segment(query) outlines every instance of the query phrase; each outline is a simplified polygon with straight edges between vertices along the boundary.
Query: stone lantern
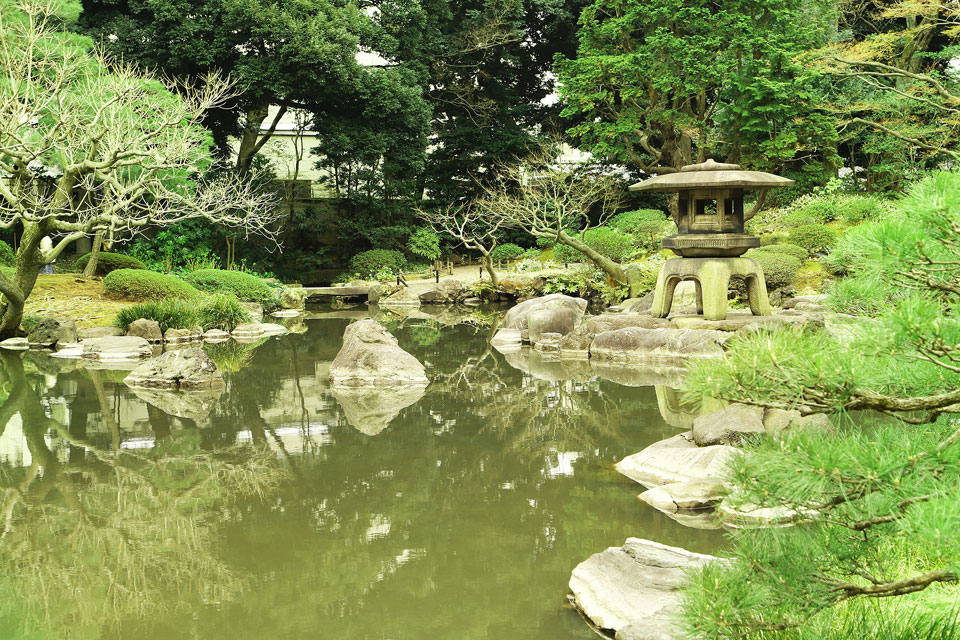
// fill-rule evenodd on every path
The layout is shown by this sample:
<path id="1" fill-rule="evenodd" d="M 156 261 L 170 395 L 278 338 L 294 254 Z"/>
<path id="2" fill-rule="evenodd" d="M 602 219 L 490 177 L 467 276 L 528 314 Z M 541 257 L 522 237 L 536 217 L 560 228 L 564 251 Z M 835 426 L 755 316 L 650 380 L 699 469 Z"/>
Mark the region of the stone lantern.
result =
<path id="1" fill-rule="evenodd" d="M 698 312 L 709 320 L 725 320 L 727 308 L 727 292 L 730 279 L 735 276 L 744 278 L 747 286 L 750 308 L 754 315 L 771 315 L 762 269 L 753 259 L 739 257 L 749 249 L 760 245 L 759 238 L 744 232 L 744 195 L 746 191 L 767 189 L 791 185 L 792 180 L 767 173 L 742 170 L 739 165 L 718 163 L 708 159 L 705 163 L 683 166 L 679 172 L 657 176 L 631 186 L 630 191 L 678 192 L 678 212 L 673 216 L 679 232 L 662 240 L 662 245 L 682 257 L 667 260 L 660 271 L 651 312 L 655 317 L 665 317 L 669 314 L 675 288 L 681 281 L 692 280 L 696 283 Z"/>

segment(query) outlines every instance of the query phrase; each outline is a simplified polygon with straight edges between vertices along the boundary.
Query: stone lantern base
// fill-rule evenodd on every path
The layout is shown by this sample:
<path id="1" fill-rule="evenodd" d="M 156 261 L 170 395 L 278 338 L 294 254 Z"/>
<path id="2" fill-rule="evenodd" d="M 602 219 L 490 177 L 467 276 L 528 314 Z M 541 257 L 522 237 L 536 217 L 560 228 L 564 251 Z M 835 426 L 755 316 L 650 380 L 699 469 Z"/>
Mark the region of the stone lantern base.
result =
<path id="1" fill-rule="evenodd" d="M 656 286 L 651 314 L 655 317 L 668 317 L 676 287 L 681 281 L 690 280 L 696 281 L 697 297 L 697 311 L 708 320 L 725 320 L 727 313 L 727 293 L 731 277 L 738 276 L 745 280 L 751 312 L 757 316 L 770 316 L 771 312 L 763 273 L 758 263 L 752 259 L 739 257 L 713 257 L 709 258 L 676 258 L 667 260 L 661 268 Z"/>

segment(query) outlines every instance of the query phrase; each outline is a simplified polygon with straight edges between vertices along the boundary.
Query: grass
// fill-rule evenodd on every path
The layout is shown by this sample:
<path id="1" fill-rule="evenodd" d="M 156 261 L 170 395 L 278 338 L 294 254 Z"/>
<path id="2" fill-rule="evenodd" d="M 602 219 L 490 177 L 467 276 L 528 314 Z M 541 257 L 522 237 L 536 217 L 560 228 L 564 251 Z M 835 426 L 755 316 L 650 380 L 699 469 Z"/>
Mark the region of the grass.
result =
<path id="1" fill-rule="evenodd" d="M 111 326 L 115 315 L 122 309 L 132 306 L 135 302 L 109 299 L 102 294 L 100 280 L 83 278 L 75 274 L 39 275 L 35 288 L 25 303 L 25 313 L 66 316 L 74 319 L 79 327 L 88 327 Z"/>
<path id="2" fill-rule="evenodd" d="M 820 262 L 812 260 L 808 260 L 799 271 L 795 279 L 795 286 L 799 294 L 815 294 L 822 293 L 827 280 L 830 278 L 830 273 Z"/>

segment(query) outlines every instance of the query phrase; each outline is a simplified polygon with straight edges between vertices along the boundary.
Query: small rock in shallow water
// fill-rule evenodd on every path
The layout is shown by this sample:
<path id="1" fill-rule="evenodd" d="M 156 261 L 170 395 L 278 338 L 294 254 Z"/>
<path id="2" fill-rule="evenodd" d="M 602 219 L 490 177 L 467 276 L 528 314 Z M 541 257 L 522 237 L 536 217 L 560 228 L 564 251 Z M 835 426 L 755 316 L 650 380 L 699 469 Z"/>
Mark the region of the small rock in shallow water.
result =
<path id="1" fill-rule="evenodd" d="M 223 377 L 216 365 L 200 347 L 165 352 L 159 357 L 151 360 L 134 369 L 123 381 L 129 386 L 136 387 L 174 389 L 184 390 L 218 388 L 224 385 Z"/>

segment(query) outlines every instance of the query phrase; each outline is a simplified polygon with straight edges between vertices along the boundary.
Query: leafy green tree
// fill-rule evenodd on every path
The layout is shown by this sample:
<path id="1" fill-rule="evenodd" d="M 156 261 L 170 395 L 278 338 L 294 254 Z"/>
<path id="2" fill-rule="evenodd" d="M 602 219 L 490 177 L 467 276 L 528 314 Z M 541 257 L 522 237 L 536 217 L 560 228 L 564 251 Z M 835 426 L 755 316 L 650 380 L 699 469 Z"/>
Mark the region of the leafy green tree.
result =
<path id="1" fill-rule="evenodd" d="M 441 254 L 440 237 L 433 228 L 422 227 L 418 229 L 411 234 L 408 240 L 407 247 L 410 252 L 427 259 L 434 263 L 440 260 Z"/>
<path id="2" fill-rule="evenodd" d="M 40 266 L 53 261 L 70 243 L 82 237 L 99 233 L 113 240 L 131 236 L 148 227 L 162 227 L 195 217 L 270 237 L 275 216 L 272 197 L 227 173 L 197 181 L 196 173 L 210 167 L 210 140 L 200 124 L 204 114 L 222 104 L 230 94 L 230 84 L 212 74 L 191 85 L 161 81 L 124 64 L 113 64 L 92 52 L 89 39 L 53 30 L 56 16 L 47 16 L 43 5 L 27 2 L 18 9 L 2 8 L 0 19 L 0 227 L 21 230 L 14 276 L 0 275 L 0 337 L 10 337 L 20 326 L 24 302 L 33 289 Z M 58 238 L 50 250 L 41 250 L 41 241 L 46 235 Z"/>
<path id="3" fill-rule="evenodd" d="M 797 527 L 748 529 L 734 538 L 732 565 L 702 572 L 688 597 L 688 613 L 697 632 L 705 637 L 732 638 L 797 627 L 847 601 L 898 597 L 958 582 L 960 561 L 960 516 L 956 508 L 960 478 L 960 433 L 955 416 L 960 406 L 960 321 L 955 314 L 960 297 L 960 173 L 937 173 L 914 186 L 893 215 L 853 228 L 842 247 L 849 278 L 880 312 L 875 320 L 858 322 L 841 332 L 788 331 L 745 335 L 733 341 L 722 362 L 695 365 L 686 384 L 695 392 L 744 403 L 811 413 L 873 410 L 893 417 L 868 430 L 846 429 L 831 437 L 822 433 L 796 433 L 756 444 L 735 465 L 731 503 L 745 510 L 771 506 Z"/>
<path id="4" fill-rule="evenodd" d="M 567 105 L 562 114 L 576 120 L 569 132 L 581 147 L 604 159 L 646 172 L 674 170 L 712 155 L 772 168 L 798 157 L 798 151 L 804 150 L 802 162 L 832 162 L 831 137 L 835 138 L 831 120 L 811 116 L 802 68 L 791 59 L 818 36 L 817 30 L 808 27 L 800 0 L 739 0 L 732 2 L 673 0 L 638 1 L 596 0 L 581 13 L 577 57 L 556 57 L 561 97 Z"/>
<path id="5" fill-rule="evenodd" d="M 287 0 L 278 3 L 261 0 L 206 0 L 179 4 L 166 0 L 84 0 L 80 24 L 86 33 L 103 42 L 110 54 L 192 83 L 212 71 L 230 75 L 239 93 L 234 101 L 204 115 L 219 145 L 226 149 L 228 136 L 239 135 L 236 168 L 242 173 L 249 171 L 253 159 L 271 137 L 285 113 L 293 108 L 337 103 L 340 95 L 352 95 L 363 78 L 363 70 L 355 58 L 361 43 L 372 35 L 372 25 L 355 4 L 321 0 Z M 276 114 L 266 123 L 271 107 L 276 107 Z"/>

